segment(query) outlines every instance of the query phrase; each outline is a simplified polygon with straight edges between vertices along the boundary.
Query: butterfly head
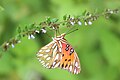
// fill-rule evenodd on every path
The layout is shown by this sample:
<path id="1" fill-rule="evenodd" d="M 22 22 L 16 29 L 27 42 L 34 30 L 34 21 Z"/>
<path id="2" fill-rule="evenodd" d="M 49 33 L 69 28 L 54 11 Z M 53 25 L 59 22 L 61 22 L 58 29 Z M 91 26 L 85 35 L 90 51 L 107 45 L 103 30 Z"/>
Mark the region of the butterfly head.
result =
<path id="1" fill-rule="evenodd" d="M 66 40 L 64 38 L 66 34 L 67 33 L 64 33 L 54 38 L 51 38 L 55 41 L 62 40 Z"/>

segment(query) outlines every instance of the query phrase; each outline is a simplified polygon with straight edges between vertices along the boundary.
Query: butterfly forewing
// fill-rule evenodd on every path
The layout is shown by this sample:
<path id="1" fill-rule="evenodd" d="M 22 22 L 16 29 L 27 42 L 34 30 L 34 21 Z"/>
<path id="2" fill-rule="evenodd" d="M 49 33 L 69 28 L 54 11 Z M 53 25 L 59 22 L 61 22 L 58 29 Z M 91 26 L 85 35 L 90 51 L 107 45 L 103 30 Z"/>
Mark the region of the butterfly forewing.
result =
<path id="1" fill-rule="evenodd" d="M 80 70 L 80 66 L 79 62 L 80 64 L 79 59 L 75 51 L 70 44 L 69 44 L 65 41 L 66 42 L 61 41 L 62 47 L 62 53 L 61 51 L 62 55 L 62 59 L 60 61 L 60 66 L 59 67 L 63 69 L 65 69 L 72 73 L 76 74 L 80 73 L 81 68 Z"/>

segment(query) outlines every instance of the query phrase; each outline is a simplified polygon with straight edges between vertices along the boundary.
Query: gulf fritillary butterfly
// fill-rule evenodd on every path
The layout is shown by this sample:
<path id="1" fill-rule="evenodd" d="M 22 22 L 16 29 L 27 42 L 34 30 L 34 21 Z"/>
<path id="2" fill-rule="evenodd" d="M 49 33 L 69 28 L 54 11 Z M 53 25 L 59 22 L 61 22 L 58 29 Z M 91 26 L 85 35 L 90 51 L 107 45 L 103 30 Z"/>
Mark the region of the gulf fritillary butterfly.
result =
<path id="1" fill-rule="evenodd" d="M 75 74 L 76 74 L 80 73 L 81 69 L 79 59 L 75 51 L 70 44 L 69 44 L 65 38 L 64 38 L 66 34 L 65 33 L 61 34 L 61 35 L 54 38 L 53 37 L 53 41 L 48 44 L 40 49 L 38 53 L 37 52 L 37 57 L 38 59 L 44 67 L 51 69 L 51 68 L 55 68 L 59 67 L 59 68 L 67 70 L 72 73 Z"/>

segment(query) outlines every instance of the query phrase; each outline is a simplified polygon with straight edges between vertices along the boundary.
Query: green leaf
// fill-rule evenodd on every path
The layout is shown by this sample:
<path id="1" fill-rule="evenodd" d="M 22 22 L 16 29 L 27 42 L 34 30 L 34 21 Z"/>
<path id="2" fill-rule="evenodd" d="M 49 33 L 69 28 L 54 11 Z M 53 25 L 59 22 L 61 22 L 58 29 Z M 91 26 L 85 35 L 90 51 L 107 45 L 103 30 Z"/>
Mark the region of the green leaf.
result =
<path id="1" fill-rule="evenodd" d="M 48 24 L 49 23 L 51 22 L 51 18 L 49 17 L 48 16 L 46 20 Z"/>
<path id="2" fill-rule="evenodd" d="M 64 15 L 63 18 L 63 20 L 66 20 L 67 16 L 68 15 Z"/>
<path id="3" fill-rule="evenodd" d="M 58 21 L 58 19 L 56 18 L 52 18 L 54 19 L 49 20 L 54 23 Z"/>

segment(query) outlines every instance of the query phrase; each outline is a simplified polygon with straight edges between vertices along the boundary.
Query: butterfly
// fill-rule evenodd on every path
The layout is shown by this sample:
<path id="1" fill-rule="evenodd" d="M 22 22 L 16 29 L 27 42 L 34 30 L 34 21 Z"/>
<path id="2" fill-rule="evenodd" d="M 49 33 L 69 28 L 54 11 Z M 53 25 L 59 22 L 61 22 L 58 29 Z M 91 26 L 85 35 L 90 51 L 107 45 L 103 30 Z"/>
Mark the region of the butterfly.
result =
<path id="1" fill-rule="evenodd" d="M 61 35 L 51 39 L 53 39 L 53 41 L 48 44 L 40 49 L 38 53 L 37 52 L 37 57 L 38 59 L 44 67 L 51 69 L 54 68 L 59 68 L 67 70 L 71 73 L 76 74 L 80 73 L 81 70 L 79 58 L 78 58 L 77 54 L 73 48 L 67 41 L 65 38 L 64 38 L 66 34 L 65 33 L 61 34 Z"/>

